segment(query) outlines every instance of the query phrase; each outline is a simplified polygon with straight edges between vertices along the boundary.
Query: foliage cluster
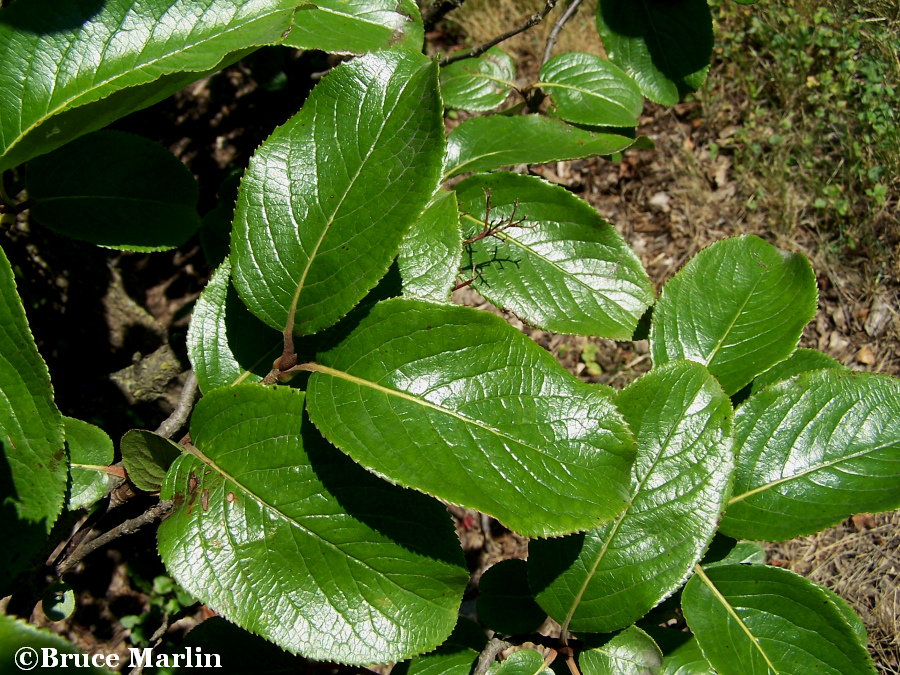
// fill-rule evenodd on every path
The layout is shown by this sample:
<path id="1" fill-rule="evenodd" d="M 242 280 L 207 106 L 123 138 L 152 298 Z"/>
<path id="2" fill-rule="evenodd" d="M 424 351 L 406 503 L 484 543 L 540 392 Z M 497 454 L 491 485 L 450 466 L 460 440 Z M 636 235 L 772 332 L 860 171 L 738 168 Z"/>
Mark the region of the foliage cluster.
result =
<path id="1" fill-rule="evenodd" d="M 644 98 L 669 106 L 704 83 L 714 39 L 706 0 L 602 1 L 596 18 L 609 58 L 549 49 L 534 83 L 517 85 L 514 60 L 493 44 L 433 60 L 421 54 L 426 25 L 410 0 L 323 0 L 315 5 L 273 0 L 236 4 L 211 0 L 111 0 L 95 5 L 19 0 L 0 14 L 0 166 L 28 198 L 3 207 L 74 238 L 117 249 L 148 252 L 179 246 L 201 228 L 195 180 L 168 151 L 134 135 L 99 128 L 266 44 L 358 55 L 326 73 L 299 111 L 262 141 L 241 178 L 236 204 L 222 204 L 230 226 L 230 249 L 194 306 L 187 352 L 203 397 L 192 410 L 188 435 L 169 441 L 184 420 L 126 433 L 117 448 L 102 428 L 64 416 L 54 403 L 50 375 L 31 337 L 10 264 L 0 255 L 0 368 L 3 513 L 2 590 L 27 571 L 54 584 L 114 531 L 78 545 L 54 527 L 62 510 L 102 510 L 115 475 L 161 501 L 117 530 L 130 531 L 162 517 L 156 542 L 169 576 L 153 582 L 157 608 L 177 611 L 193 597 L 247 631 L 305 658 L 357 665 L 402 661 L 407 672 L 483 673 L 501 640 L 486 641 L 485 627 L 508 638 L 514 652 L 490 672 L 674 673 L 874 672 L 860 621 L 839 597 L 788 571 L 762 565 L 760 547 L 740 539 L 782 539 L 818 530 L 854 513 L 899 506 L 900 382 L 887 376 L 854 372 L 817 351 L 796 349 L 802 330 L 816 312 L 816 278 L 807 260 L 751 235 L 723 240 L 700 252 L 656 294 L 640 260 L 615 228 L 572 192 L 506 167 L 617 153 L 647 143 L 635 134 Z M 468 285 L 533 325 L 550 331 L 628 340 L 647 335 L 654 369 L 622 391 L 588 385 L 564 370 L 547 352 L 495 315 L 451 303 L 452 290 Z M 469 574 L 444 502 L 476 509 L 531 539 L 528 562 L 506 561 L 485 578 L 478 599 L 480 628 L 458 615 Z M 4 615 L 0 627 L 4 658 L 36 635 L 29 626 Z M 445 132 L 445 108 L 485 112 Z M 549 637 L 535 634 L 547 615 L 559 626 Z M 49 541 L 52 570 L 34 565 Z M 540 21 L 555 3 L 547 2 L 519 30 Z M 66 602 L 66 593 L 50 585 L 53 606 Z"/>

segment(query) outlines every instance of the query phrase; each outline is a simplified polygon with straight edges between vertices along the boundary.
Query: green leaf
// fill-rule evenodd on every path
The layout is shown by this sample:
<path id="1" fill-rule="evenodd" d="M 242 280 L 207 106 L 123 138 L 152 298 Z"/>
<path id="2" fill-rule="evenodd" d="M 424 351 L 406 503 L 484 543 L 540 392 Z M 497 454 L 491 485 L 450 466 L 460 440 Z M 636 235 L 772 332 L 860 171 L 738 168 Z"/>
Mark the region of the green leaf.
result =
<path id="1" fill-rule="evenodd" d="M 0 249 L 0 395 L 0 445 L 3 451 L 0 468 L 0 541 L 16 542 L 15 546 L 3 546 L 0 555 L 0 589 L 4 589 L 44 543 L 63 506 L 67 481 L 67 468 L 62 417 L 53 400 L 53 393 L 47 366 L 39 354 L 30 331 L 22 304 L 17 293 L 13 272 L 4 252 Z"/>
<path id="2" fill-rule="evenodd" d="M 657 629 L 651 634 L 663 648 L 665 653 L 659 675 L 717 675 L 703 655 L 696 638 L 689 634 L 671 629 Z M 674 633 L 674 638 L 678 640 L 678 644 L 671 649 L 667 649 L 659 639 L 660 633 L 667 637 Z"/>
<path id="3" fill-rule="evenodd" d="M 554 57 L 541 67 L 538 86 L 549 93 L 556 107 L 555 113 L 561 118 L 574 123 L 596 126 L 621 127 L 635 127 L 643 107 L 643 98 L 640 89 L 632 78 L 611 62 L 594 55 L 580 52 L 567 52 Z"/>
<path id="4" fill-rule="evenodd" d="M 818 531 L 856 513 L 884 511 L 900 507 L 900 464 L 897 460 L 900 449 L 900 380 L 888 376 L 833 370 L 812 371 L 773 385 L 752 396 L 736 410 L 735 437 L 737 461 L 733 494 L 722 522 L 722 532 L 731 536 L 752 539 L 782 540 Z"/>
<path id="5" fill-rule="evenodd" d="M 414 224 L 403 241 L 398 258 L 398 263 L 403 282 L 403 294 L 441 302 L 448 302 L 457 277 L 462 251 L 462 237 L 460 229 L 458 208 L 455 192 L 441 191 Z"/>
<path id="6" fill-rule="evenodd" d="M 503 662 L 493 664 L 488 670 L 488 675 L 554 675 L 553 671 L 544 665 L 544 657 L 539 653 L 530 649 L 521 649 L 512 653 Z"/>
<path id="7" fill-rule="evenodd" d="M 82 137 L 48 154 L 33 160 L 28 166 L 26 185 L 31 203 L 31 215 L 41 224 L 63 235 L 111 248 L 134 251 L 158 251 L 180 246 L 198 229 L 201 220 L 197 211 L 198 188 L 194 178 L 181 162 L 162 146 L 136 135 L 117 131 L 100 131 Z"/>
<path id="8" fill-rule="evenodd" d="M 394 46 L 420 52 L 424 41 L 424 32 L 421 16 L 414 0 L 318 0 L 298 4 L 290 29 L 282 44 L 301 49 L 317 49 L 333 53 L 364 53 Z"/>
<path id="9" fill-rule="evenodd" d="M 550 354 L 496 316 L 470 308 L 435 304 L 411 299 L 393 299 L 378 304 L 349 337 L 332 350 L 318 356 L 309 384 L 309 415 L 327 438 L 365 467 L 386 479 L 492 515 L 525 536 L 551 536 L 594 526 L 615 516 L 624 507 L 633 453 L 633 439 L 608 397 L 569 375 Z"/>
<path id="10" fill-rule="evenodd" d="M 396 665 L 390 673 L 397 675 L 470 675 L 477 659 L 487 641 L 487 637 L 483 629 L 471 620 L 460 618 L 450 637 L 436 651 Z"/>
<path id="11" fill-rule="evenodd" d="M 636 626 L 632 626 L 607 639 L 603 644 L 596 646 L 589 642 L 590 647 L 582 652 L 579 658 L 579 665 L 582 675 L 656 675 L 661 667 L 663 656 L 660 649 L 648 634 Z"/>
<path id="12" fill-rule="evenodd" d="M 160 492 L 169 466 L 181 455 L 182 447 L 163 437 L 149 431 L 138 429 L 132 429 L 125 433 L 120 442 L 120 448 L 123 464 L 130 480 L 138 489 L 148 492 Z"/>
<path id="13" fill-rule="evenodd" d="M 497 306 L 509 309 L 526 322 L 552 332 L 630 339 L 638 321 L 653 299 L 652 285 L 638 258 L 617 231 L 590 206 L 561 187 L 552 185 L 536 177 L 507 173 L 474 175 L 457 186 L 459 205 L 463 212 L 463 234 L 471 243 L 463 260 L 463 268 L 474 275 L 473 288 Z M 488 223 L 494 232 L 475 241 L 485 230 Z M 488 194 L 491 208 L 486 212 Z"/>
<path id="14" fill-rule="evenodd" d="M 653 313 L 650 336 L 651 352 L 655 364 L 682 358 L 697 361 L 707 366 L 729 395 L 736 393 L 758 375 L 789 356 L 795 349 L 804 327 L 815 314 L 817 299 L 815 276 L 805 256 L 782 251 L 752 234 L 719 241 L 699 253 L 665 285 Z"/>
<path id="15" fill-rule="evenodd" d="M 683 584 L 713 537 L 726 496 L 733 467 L 730 435 L 733 416 L 729 399 L 704 367 L 691 362 L 680 361 L 653 370 L 620 393 L 615 402 L 637 438 L 638 452 L 631 481 L 629 507 L 612 522 L 600 528 L 566 538 L 532 542 L 529 549 L 529 578 L 539 604 L 567 630 L 606 633 L 632 624 Z"/>
<path id="16" fill-rule="evenodd" d="M 160 100 L 194 80 L 236 59 L 239 51 L 280 41 L 292 18 L 296 0 L 254 0 L 238 3 L 210 0 L 112 0 L 75 3 L 70 0 L 22 1 L 0 11 L 0 171 L 56 148 L 81 135 L 100 128 L 126 114 Z M 180 71 L 195 71 L 184 76 Z"/>
<path id="17" fill-rule="evenodd" d="M 32 670 L 37 673 L 55 672 L 65 670 L 60 665 L 61 655 L 79 655 L 81 659 L 89 658 L 71 643 L 46 629 L 41 629 L 11 616 L 0 613 L 0 661 L 3 665 L 3 673 L 16 673 Z M 83 668 L 79 667 L 77 671 L 93 675 L 110 675 L 110 669 L 88 666 Z M 70 656 L 67 666 L 71 669 L 73 661 Z M 57 659 L 56 663 L 48 659 L 53 657 Z"/>
<path id="18" fill-rule="evenodd" d="M 282 354 L 284 337 L 261 322 L 246 309 L 230 282 L 231 262 L 227 257 L 215 272 L 194 306 L 187 337 L 188 354 L 202 392 L 207 393 L 213 389 L 243 382 L 258 382 L 271 370 L 273 361 Z"/>
<path id="19" fill-rule="evenodd" d="M 605 155 L 621 151 L 634 144 L 635 140 L 621 135 L 586 131 L 557 120 L 539 115 L 514 116 L 490 115 L 467 120 L 458 125 L 449 135 L 444 163 L 446 178 L 466 172 L 485 171 L 522 163 L 535 164 Z"/>
<path id="20" fill-rule="evenodd" d="M 357 664 L 399 660 L 434 648 L 451 633 L 468 575 L 446 511 L 437 502 L 379 481 L 322 441 L 304 415 L 304 393 L 294 389 L 241 385 L 212 391 L 198 402 L 191 421 L 192 446 L 170 467 L 161 498 L 175 500 L 176 509 L 159 527 L 159 551 L 170 574 L 183 588 L 229 620 L 290 650 L 311 658 Z"/>
<path id="21" fill-rule="evenodd" d="M 368 55 L 335 68 L 313 91 L 301 111 L 273 133 L 254 155 L 241 183 L 232 236 L 233 279 L 238 292 L 253 313 L 275 329 L 306 335 L 330 326 L 349 311 L 385 273 L 398 251 L 403 237 L 429 201 L 438 184 L 443 147 L 443 129 L 435 63 L 420 54 L 395 51 Z"/>
<path id="22" fill-rule="evenodd" d="M 829 598 L 838 610 L 844 619 L 851 628 L 862 646 L 866 649 L 868 642 L 868 635 L 864 623 L 860 617 L 846 601 L 829 588 L 817 585 Z"/>
<path id="23" fill-rule="evenodd" d="M 823 590 L 808 580 L 784 569 L 760 565 L 728 565 L 704 571 L 700 568 L 686 586 L 682 596 L 682 606 L 687 623 L 694 633 L 705 656 L 721 675 L 766 675 L 770 673 L 816 673 L 840 675 L 876 672 L 869 656 L 840 612 Z"/>
<path id="24" fill-rule="evenodd" d="M 63 417 L 64 434 L 69 456 L 71 482 L 67 507 L 70 511 L 91 506 L 106 494 L 109 478 L 106 468 L 113 462 L 115 452 L 112 440 L 103 430 L 86 422 L 69 417 Z"/>
<path id="25" fill-rule="evenodd" d="M 762 546 L 755 542 L 747 541 L 737 541 L 718 533 L 700 563 L 705 569 L 728 564 L 766 564 L 766 553 Z"/>
<path id="26" fill-rule="evenodd" d="M 644 0 L 638 3 L 627 0 L 600 0 L 597 15 L 598 28 L 609 59 L 635 79 L 645 97 L 663 105 L 675 105 L 683 93 L 697 89 L 704 81 L 709 65 L 713 44 L 713 28 L 711 14 L 706 0 Z"/>
<path id="27" fill-rule="evenodd" d="M 791 378 L 795 375 L 813 370 L 826 369 L 834 369 L 839 370 L 845 368 L 840 362 L 828 355 L 815 349 L 798 348 L 787 359 L 776 364 L 753 380 L 751 392 L 756 393 L 773 383 Z"/>
<path id="28" fill-rule="evenodd" d="M 484 571 L 479 582 L 479 595 L 477 601 L 477 611 L 479 620 L 485 625 L 496 632 L 508 635 L 516 635 L 536 631 L 545 620 L 547 615 L 536 603 L 529 587 L 527 576 L 527 563 L 520 559 L 510 559 L 498 562 Z"/>
<path id="29" fill-rule="evenodd" d="M 515 64 L 512 58 L 500 48 L 494 46 L 481 57 L 461 60 L 442 68 L 440 72 L 440 80 L 443 102 L 446 107 L 472 111 L 488 111 L 499 107 L 507 98 L 510 92 L 515 86 Z"/>

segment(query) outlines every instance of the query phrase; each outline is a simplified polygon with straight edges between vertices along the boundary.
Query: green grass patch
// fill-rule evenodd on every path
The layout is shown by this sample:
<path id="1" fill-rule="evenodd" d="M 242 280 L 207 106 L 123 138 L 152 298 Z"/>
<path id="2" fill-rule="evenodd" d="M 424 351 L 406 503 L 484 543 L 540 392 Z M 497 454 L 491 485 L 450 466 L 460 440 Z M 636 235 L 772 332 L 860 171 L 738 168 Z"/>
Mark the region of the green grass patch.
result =
<path id="1" fill-rule="evenodd" d="M 765 209 L 785 230 L 802 223 L 832 232 L 844 246 L 856 251 L 862 246 L 874 257 L 890 262 L 900 235 L 900 221 L 897 216 L 900 187 L 900 66 L 900 6 L 893 0 L 806 0 L 761 2 L 751 8 L 723 0 L 713 8 L 718 25 L 714 69 L 709 86 L 699 93 L 706 118 L 720 133 L 710 150 L 733 152 L 734 168 L 750 209 Z"/>

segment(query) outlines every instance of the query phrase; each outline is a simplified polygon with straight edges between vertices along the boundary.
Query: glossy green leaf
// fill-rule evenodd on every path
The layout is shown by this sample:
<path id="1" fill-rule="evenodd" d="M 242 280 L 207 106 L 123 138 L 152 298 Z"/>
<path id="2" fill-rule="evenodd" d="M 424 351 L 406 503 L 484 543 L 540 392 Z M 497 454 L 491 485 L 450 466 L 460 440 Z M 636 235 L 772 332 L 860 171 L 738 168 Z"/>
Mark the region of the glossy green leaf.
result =
<path id="1" fill-rule="evenodd" d="M 567 374 L 551 355 L 496 316 L 470 308 L 436 304 L 410 299 L 393 299 L 379 303 L 344 342 L 318 357 L 308 387 L 310 417 L 327 438 L 365 467 L 386 479 L 492 515 L 525 536 L 549 536 L 591 527 L 612 518 L 624 507 L 634 450 L 632 436 L 607 396 Z"/>
<path id="2" fill-rule="evenodd" d="M 539 653 L 531 649 L 521 649 L 512 653 L 502 662 L 493 664 L 488 670 L 488 675 L 554 675 L 553 671 L 544 665 L 544 657 Z"/>
<path id="3" fill-rule="evenodd" d="M 640 3 L 629 0 L 599 0 L 597 17 L 598 26 L 608 57 L 636 81 L 645 97 L 664 105 L 674 105 L 685 92 L 695 90 L 703 83 L 708 69 L 713 45 L 713 28 L 711 14 L 706 0 L 644 0 Z"/>
<path id="4" fill-rule="evenodd" d="M 475 175 L 456 186 L 462 212 L 463 234 L 472 242 L 463 258 L 463 273 L 474 278 L 473 288 L 497 306 L 508 309 L 530 324 L 553 332 L 630 339 L 638 321 L 653 299 L 652 285 L 638 258 L 619 233 L 590 206 L 561 187 L 552 185 L 536 177 L 507 173 Z M 493 233 L 475 241 L 486 229 L 487 222 Z M 490 199 L 490 212 L 486 212 L 488 194 Z"/>
<path id="5" fill-rule="evenodd" d="M 396 665 L 390 672 L 394 675 L 470 675 L 479 656 L 487 641 L 487 636 L 483 629 L 471 620 L 460 618 L 450 637 L 436 651 Z"/>
<path id="6" fill-rule="evenodd" d="M 515 86 L 515 64 L 511 56 L 498 47 L 493 47 L 480 57 L 457 61 L 441 69 L 440 78 L 442 98 L 446 107 L 471 111 L 488 111 L 499 107 L 507 98 L 510 92 Z"/>
<path id="7" fill-rule="evenodd" d="M 420 54 L 398 51 L 367 55 L 333 69 L 314 90 L 299 113 L 272 134 L 255 153 L 241 183 L 232 236 L 233 283 L 252 312 L 272 327 L 302 335 L 314 333 L 335 323 L 366 295 L 385 273 L 399 250 L 402 238 L 430 200 L 439 182 L 443 143 L 443 129 L 435 63 Z"/>
<path id="8" fill-rule="evenodd" d="M 860 617 L 846 601 L 829 588 L 822 586 L 817 586 L 826 594 L 848 624 L 863 647 L 867 647 L 868 641 L 868 635 L 864 623 Z"/>
<path id="9" fill-rule="evenodd" d="M 181 455 L 182 447 L 168 439 L 146 430 L 134 429 L 125 433 L 120 442 L 120 449 L 123 464 L 131 481 L 138 489 L 149 492 L 160 492 L 169 466 Z"/>
<path id="10" fill-rule="evenodd" d="M 260 321 L 248 311 L 230 282 L 231 262 L 227 257 L 215 272 L 194 306 L 187 337 L 188 354 L 201 391 L 207 393 L 213 389 L 243 382 L 258 382 L 271 370 L 273 361 L 281 355 L 283 348 L 283 336 Z"/>
<path id="11" fill-rule="evenodd" d="M 818 531 L 855 513 L 885 511 L 900 507 L 900 379 L 886 376 L 834 370 L 813 371 L 773 385 L 750 397 L 737 411 L 735 421 L 735 443 L 737 458 L 734 488 L 722 525 L 722 531 L 731 536 L 752 539 L 782 540 Z"/>
<path id="12" fill-rule="evenodd" d="M 733 464 L 731 441 L 732 412 L 729 399 L 703 366 L 681 360 L 653 370 L 620 393 L 615 402 L 637 438 L 638 452 L 631 481 L 629 507 L 608 525 L 571 537 L 534 542 L 529 547 L 529 576 L 539 604 L 564 627 L 573 631 L 608 632 L 630 625 L 682 585 L 712 539 L 728 490 Z"/>
<path id="13" fill-rule="evenodd" d="M 159 550 L 168 571 L 183 588 L 229 620 L 290 650 L 312 658 L 358 664 L 399 660 L 434 648 L 451 633 L 468 575 L 446 511 L 437 502 L 379 481 L 322 441 L 304 415 L 304 394 L 296 389 L 243 385 L 211 391 L 196 405 L 191 422 L 192 445 L 170 468 L 161 497 L 176 500 L 176 509 L 159 527 Z"/>
<path id="14" fill-rule="evenodd" d="M 705 569 L 728 564 L 766 564 L 766 553 L 764 548 L 756 542 L 746 541 L 736 541 L 732 538 L 717 534 L 713 542 L 700 563 Z M 725 551 L 716 551 L 717 544 L 729 546 Z"/>
<path id="15" fill-rule="evenodd" d="M 281 43 L 287 46 L 303 49 L 317 49 L 333 53 L 364 53 L 394 46 L 420 52 L 424 41 L 424 31 L 420 13 L 415 0 L 315 0 L 315 2 L 298 2 L 289 32 Z"/>
<path id="16" fill-rule="evenodd" d="M 86 135 L 44 156 L 35 159 L 28 166 L 26 186 L 31 203 L 31 216 L 42 225 L 68 237 L 112 248 L 135 251 L 155 251 L 173 248 L 183 244 L 200 226 L 200 217 L 197 211 L 198 187 L 192 175 L 179 160 L 163 147 L 137 135 L 107 130 Z"/>
<path id="17" fill-rule="evenodd" d="M 666 652 L 658 675 L 715 675 L 715 671 L 704 656 L 695 637 L 678 631 L 679 635 L 686 638 L 677 646 Z M 675 633 L 673 629 L 666 629 L 666 633 Z"/>
<path id="18" fill-rule="evenodd" d="M 653 312 L 650 336 L 651 354 L 656 365 L 675 359 L 690 359 L 706 365 L 729 395 L 736 393 L 758 375 L 789 356 L 795 349 L 804 327 L 815 314 L 817 299 L 815 276 L 805 256 L 782 251 L 752 234 L 719 241 L 699 253 L 665 285 Z"/>
<path id="19" fill-rule="evenodd" d="M 844 368 L 842 364 L 831 356 L 814 349 L 798 348 L 787 359 L 776 364 L 754 379 L 752 385 L 751 393 L 756 393 L 773 383 L 787 379 L 804 372 L 822 369 L 833 369 L 840 370 Z"/>
<path id="20" fill-rule="evenodd" d="M 868 654 L 845 619 L 823 590 L 808 580 L 784 569 L 760 565 L 729 565 L 698 572 L 688 583 L 682 595 L 682 606 L 685 617 L 705 656 L 721 675 L 766 675 L 773 673 L 804 675 L 815 672 L 835 675 L 874 674 L 875 670 Z"/>
<path id="21" fill-rule="evenodd" d="M 548 93 L 556 107 L 555 114 L 570 122 L 594 126 L 621 127 L 635 127 L 643 107 L 643 98 L 640 89 L 632 78 L 611 62 L 594 55 L 580 52 L 567 52 L 551 58 L 540 70 L 538 86 Z"/>
<path id="22" fill-rule="evenodd" d="M 663 655 L 656 643 L 646 632 L 635 626 L 631 626 L 611 637 L 597 647 L 590 643 L 590 647 L 581 652 L 578 664 L 582 675 L 657 675 L 662 663 Z"/>
<path id="23" fill-rule="evenodd" d="M 16 286 L 11 265 L 0 249 L 0 395 L 0 445 L 3 451 L 0 465 L 0 541 L 16 542 L 15 546 L 3 546 L 0 555 L 0 592 L 7 586 L 44 542 L 63 506 L 67 481 L 67 468 L 62 417 L 53 400 L 53 392 L 47 367 L 36 348 Z"/>
<path id="24" fill-rule="evenodd" d="M 441 191 L 414 224 L 403 240 L 398 258 L 398 263 L 403 282 L 403 294 L 441 302 L 449 301 L 457 276 L 462 253 L 462 240 L 456 196 L 455 192 Z"/>
<path id="25" fill-rule="evenodd" d="M 345 52 L 363 52 L 393 44 L 420 49 L 422 42 L 421 20 L 413 0 L 320 0 L 314 4 L 289 0 L 252 0 L 237 3 L 224 0 L 109 0 L 74 3 L 69 0 L 20 0 L 0 13 L 0 171 L 56 148 L 81 135 L 100 128 L 129 113 L 152 104 L 260 46 L 281 43 L 295 46 Z"/>
<path id="26" fill-rule="evenodd" d="M 97 129 L 130 112 L 154 103 L 228 60 L 230 54 L 249 47 L 275 43 L 289 27 L 296 2 L 288 0 L 255 0 L 239 3 L 211 0 L 148 1 L 118 0 L 73 3 L 69 0 L 22 1 L 0 11 L 0 171 L 61 146 L 82 134 Z M 196 71 L 186 77 L 178 71 Z"/>
<path id="27" fill-rule="evenodd" d="M 526 560 L 508 559 L 496 563 L 484 571 L 479 582 L 479 595 L 477 601 L 477 611 L 479 620 L 486 626 L 495 632 L 510 635 L 529 633 L 537 630 L 545 620 L 547 615 L 536 603 L 528 585 Z"/>
<path id="28" fill-rule="evenodd" d="M 91 675 L 110 675 L 111 671 L 100 667 L 93 667 L 90 663 L 84 664 L 84 660 L 90 658 L 71 643 L 46 629 L 40 629 L 19 619 L 0 613 L 0 662 L 3 673 L 16 673 L 30 671 L 37 673 L 51 673 L 73 668 L 73 656 L 69 656 L 67 668 L 63 668 L 59 662 L 63 655 L 78 655 L 79 660 L 77 671 Z M 57 659 L 54 664 L 53 657 Z"/>
<path id="29" fill-rule="evenodd" d="M 634 144 L 635 140 L 621 135 L 586 131 L 557 120 L 540 115 L 511 116 L 501 115 L 489 115 L 467 120 L 458 125 L 448 136 L 444 168 L 447 177 L 469 172 L 485 171 L 522 163 L 535 164 L 605 155 L 621 151 Z"/>
<path id="30" fill-rule="evenodd" d="M 67 509 L 72 510 L 91 506 L 106 494 L 109 478 L 106 468 L 113 462 L 115 452 L 112 440 L 102 429 L 83 421 L 69 417 L 63 417 L 63 425 L 66 445 L 68 449 L 71 481 Z"/>

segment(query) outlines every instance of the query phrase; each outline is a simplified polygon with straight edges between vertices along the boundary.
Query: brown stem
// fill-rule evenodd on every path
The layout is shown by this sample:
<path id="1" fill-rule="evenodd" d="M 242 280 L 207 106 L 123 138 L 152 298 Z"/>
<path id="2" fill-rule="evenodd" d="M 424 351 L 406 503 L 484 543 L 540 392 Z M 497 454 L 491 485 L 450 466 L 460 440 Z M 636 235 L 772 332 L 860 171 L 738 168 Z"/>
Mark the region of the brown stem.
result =
<path id="1" fill-rule="evenodd" d="M 198 389 L 198 385 L 195 373 L 191 371 L 186 378 L 177 405 L 169 417 L 160 424 L 155 433 L 164 437 L 169 438 L 185 424 L 190 413 Z"/>
<path id="2" fill-rule="evenodd" d="M 435 0 L 422 14 L 424 28 L 426 32 L 432 30 L 436 24 L 450 12 L 459 8 L 464 4 L 465 0 Z"/>
<path id="3" fill-rule="evenodd" d="M 544 53 L 541 66 L 547 63 L 550 58 L 557 41 L 560 33 L 565 24 L 574 16 L 582 0 L 570 0 L 569 4 L 565 11 L 555 23 L 547 39 Z"/>
<path id="4" fill-rule="evenodd" d="M 485 675 L 497 657 L 503 650 L 513 646 L 512 644 L 495 637 L 489 640 L 477 660 L 476 665 L 473 671 L 473 675 Z"/>
<path id="5" fill-rule="evenodd" d="M 467 50 L 443 57 L 440 61 L 440 66 L 446 66 L 452 63 L 465 59 L 477 57 L 484 53 L 494 46 L 539 24 L 556 5 L 558 0 L 546 0 L 544 8 L 538 12 L 530 16 L 523 24 L 482 44 Z"/>
<path id="6" fill-rule="evenodd" d="M 121 536 L 132 534 L 143 527 L 168 514 L 175 504 L 171 501 L 162 501 L 141 515 L 123 522 L 114 528 L 99 536 L 84 542 L 75 549 L 67 558 L 60 562 L 56 569 L 57 575 L 61 577 L 69 571 L 89 554 Z"/>

